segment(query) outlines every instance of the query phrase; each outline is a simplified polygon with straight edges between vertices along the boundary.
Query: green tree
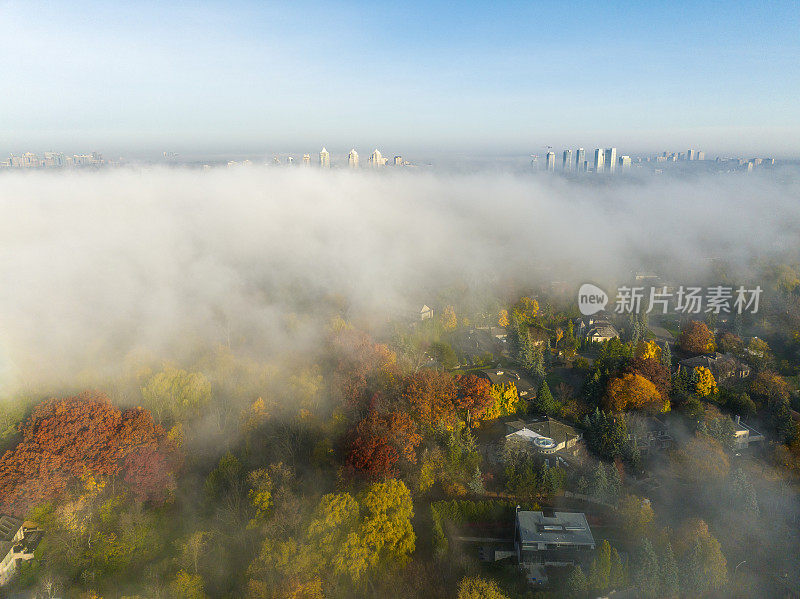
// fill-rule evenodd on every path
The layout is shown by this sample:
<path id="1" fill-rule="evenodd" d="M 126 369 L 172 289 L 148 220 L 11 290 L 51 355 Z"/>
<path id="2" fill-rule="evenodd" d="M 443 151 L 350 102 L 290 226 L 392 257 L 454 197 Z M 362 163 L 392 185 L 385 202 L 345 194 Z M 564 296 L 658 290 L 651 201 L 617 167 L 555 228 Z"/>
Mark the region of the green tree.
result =
<path id="1" fill-rule="evenodd" d="M 589 585 L 592 590 L 601 594 L 610 588 L 611 564 L 611 547 L 608 541 L 604 540 L 598 548 L 590 568 L 589 579 Z"/>
<path id="2" fill-rule="evenodd" d="M 611 555 L 611 564 L 609 578 L 609 588 L 619 590 L 626 587 L 628 578 L 626 565 L 623 561 L 616 548 L 612 548 Z"/>
<path id="3" fill-rule="evenodd" d="M 585 598 L 588 590 L 589 584 L 585 574 L 580 566 L 575 565 L 571 570 L 566 580 L 564 588 L 564 596 L 571 599 L 580 598 Z"/>
<path id="4" fill-rule="evenodd" d="M 635 552 L 632 576 L 632 581 L 642 597 L 654 597 L 658 595 L 660 584 L 660 572 L 658 560 L 656 553 L 647 537 L 642 539 Z"/>
<path id="5" fill-rule="evenodd" d="M 661 560 L 660 581 L 661 596 L 667 598 L 677 597 L 679 593 L 679 578 L 677 565 L 671 544 L 667 543 Z"/>
<path id="6" fill-rule="evenodd" d="M 554 398 L 546 381 L 542 381 L 537 393 L 537 395 L 533 402 L 533 407 L 538 412 L 550 416 L 558 413 L 561 407 L 559 403 Z"/>
<path id="7" fill-rule="evenodd" d="M 178 420 L 182 420 L 199 415 L 200 411 L 207 406 L 211 398 L 211 384 L 202 373 L 193 373 L 167 366 L 160 372 L 151 377 L 141 391 L 144 404 L 153 414 L 158 422 L 163 424 Z"/>
<path id="8" fill-rule="evenodd" d="M 181 569 L 170 584 L 170 593 L 177 599 L 205 599 L 207 596 L 203 589 L 203 582 L 202 577 L 196 574 L 191 574 Z"/>

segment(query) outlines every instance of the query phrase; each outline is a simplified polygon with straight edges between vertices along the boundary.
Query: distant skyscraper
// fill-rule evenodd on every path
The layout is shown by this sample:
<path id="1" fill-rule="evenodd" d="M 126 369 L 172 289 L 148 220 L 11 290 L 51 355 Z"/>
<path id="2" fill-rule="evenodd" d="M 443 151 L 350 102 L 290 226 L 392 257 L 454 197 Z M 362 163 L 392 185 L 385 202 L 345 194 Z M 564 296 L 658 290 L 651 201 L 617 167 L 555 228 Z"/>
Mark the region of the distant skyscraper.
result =
<path id="1" fill-rule="evenodd" d="M 619 164 L 621 171 L 625 171 L 631 169 L 631 160 L 630 156 L 624 155 L 619 157 Z"/>
<path id="2" fill-rule="evenodd" d="M 576 151 L 576 170 L 580 171 L 583 170 L 584 163 L 586 159 L 585 158 L 585 150 L 582 148 L 578 148 Z"/>
<path id="3" fill-rule="evenodd" d="M 697 151 L 696 154 L 696 160 L 703 161 L 705 160 L 705 155 L 703 151 Z"/>
<path id="4" fill-rule="evenodd" d="M 696 159 L 695 150 L 689 149 L 687 151 L 686 157 L 687 161 L 691 161 Z"/>
<path id="5" fill-rule="evenodd" d="M 330 155 L 324 146 L 320 153 L 320 168 L 330 168 Z"/>
<path id="6" fill-rule="evenodd" d="M 531 155 L 531 161 L 530 163 L 532 170 L 538 170 L 539 168 L 538 155 Z"/>
<path id="7" fill-rule="evenodd" d="M 567 171 L 572 169 L 572 151 L 568 149 L 563 151 L 563 155 L 562 166 L 563 170 Z"/>
<path id="8" fill-rule="evenodd" d="M 616 169 L 617 158 L 616 153 L 616 148 L 609 148 L 605 150 L 605 156 L 604 160 L 605 168 L 608 173 L 613 173 Z"/>
<path id="9" fill-rule="evenodd" d="M 294 162 L 294 160 L 293 156 L 288 156 L 287 159 L 287 164 L 291 166 Z"/>
<path id="10" fill-rule="evenodd" d="M 348 164 L 350 168 L 358 168 L 359 164 L 359 158 L 358 154 L 355 149 L 351 149 L 350 153 L 348 155 Z"/>
<path id="11" fill-rule="evenodd" d="M 546 170 L 551 172 L 555 170 L 555 154 L 552 150 L 546 153 Z"/>
<path id="12" fill-rule="evenodd" d="M 303 157 L 302 161 L 304 166 L 310 166 L 310 154 L 307 153 L 303 155 Z"/>
<path id="13" fill-rule="evenodd" d="M 379 167 L 385 165 L 385 160 L 379 150 L 376 148 L 369 158 L 369 162 L 372 167 Z"/>
<path id="14" fill-rule="evenodd" d="M 394 156 L 394 165 L 397 166 L 403 166 L 404 163 L 403 162 L 402 156 Z"/>
<path id="15" fill-rule="evenodd" d="M 603 172 L 604 168 L 604 151 L 602 148 L 598 148 L 595 150 L 594 161 L 594 171 L 597 173 Z"/>

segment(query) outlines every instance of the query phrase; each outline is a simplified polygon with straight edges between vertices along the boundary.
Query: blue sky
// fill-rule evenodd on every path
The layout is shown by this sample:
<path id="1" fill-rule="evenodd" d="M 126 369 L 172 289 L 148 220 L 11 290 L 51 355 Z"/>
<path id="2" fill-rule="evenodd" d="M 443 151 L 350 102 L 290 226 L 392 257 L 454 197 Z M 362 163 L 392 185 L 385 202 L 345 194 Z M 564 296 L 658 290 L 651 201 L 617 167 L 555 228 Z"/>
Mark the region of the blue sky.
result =
<path id="1" fill-rule="evenodd" d="M 800 11 L 796 2 L 757 3 L 714 2 L 620 3 L 323 2 L 46 2 L 0 0 L 0 153 L 52 149 L 140 153 L 174 150 L 182 153 L 316 151 L 324 144 L 333 150 L 385 148 L 387 153 L 444 152 L 515 154 L 540 153 L 546 145 L 590 147 L 612 145 L 631 152 L 698 147 L 709 152 L 800 156 Z"/>

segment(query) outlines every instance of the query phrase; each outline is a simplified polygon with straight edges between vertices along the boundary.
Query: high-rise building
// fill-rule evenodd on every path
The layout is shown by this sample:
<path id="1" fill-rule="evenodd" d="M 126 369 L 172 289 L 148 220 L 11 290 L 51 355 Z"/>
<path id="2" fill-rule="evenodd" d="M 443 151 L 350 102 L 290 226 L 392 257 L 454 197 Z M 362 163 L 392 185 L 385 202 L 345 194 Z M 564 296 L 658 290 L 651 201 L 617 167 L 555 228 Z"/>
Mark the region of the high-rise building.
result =
<path id="1" fill-rule="evenodd" d="M 613 173 L 616 169 L 617 158 L 616 153 L 616 148 L 611 148 L 605 149 L 605 155 L 604 160 L 605 168 L 608 173 Z"/>
<path id="2" fill-rule="evenodd" d="M 330 168 L 330 155 L 324 146 L 320 153 L 320 168 Z"/>
<path id="3" fill-rule="evenodd" d="M 563 151 L 562 166 L 563 170 L 567 171 L 572 169 L 572 151 L 568 149 Z"/>
<path id="4" fill-rule="evenodd" d="M 375 149 L 369 158 L 369 162 L 372 167 L 380 167 L 385 165 L 385 160 L 379 150 Z"/>
<path id="5" fill-rule="evenodd" d="M 397 166 L 403 166 L 404 163 L 403 160 L 402 156 L 394 156 L 394 165 Z"/>
<path id="6" fill-rule="evenodd" d="M 548 151 L 546 155 L 546 170 L 551 172 L 555 170 L 555 153 L 552 151 Z"/>
<path id="7" fill-rule="evenodd" d="M 619 156 L 619 162 L 620 170 L 623 171 L 629 170 L 631 167 L 631 160 L 630 156 L 626 155 Z"/>
<path id="8" fill-rule="evenodd" d="M 594 170 L 597 174 L 603 172 L 604 168 L 604 148 L 596 148 L 594 156 Z"/>
<path id="9" fill-rule="evenodd" d="M 538 155 L 531 155 L 531 161 L 530 163 L 532 170 L 538 170 L 539 166 Z"/>
<path id="10" fill-rule="evenodd" d="M 302 161 L 304 166 L 310 166 L 310 154 L 306 153 L 304 153 Z"/>
<path id="11" fill-rule="evenodd" d="M 696 160 L 703 161 L 705 160 L 705 155 L 703 151 L 697 151 L 696 154 Z"/>
<path id="12" fill-rule="evenodd" d="M 688 149 L 687 152 L 686 157 L 687 161 L 697 160 L 696 159 L 695 150 L 691 149 Z"/>
<path id="13" fill-rule="evenodd" d="M 288 156 L 287 159 L 287 164 L 291 166 L 293 165 L 294 161 L 294 160 L 293 156 Z"/>
<path id="14" fill-rule="evenodd" d="M 576 170 L 580 171 L 583 170 L 584 163 L 586 159 L 585 158 L 585 152 L 584 148 L 578 148 L 576 151 L 576 158 L 575 156 L 576 164 Z"/>
<path id="15" fill-rule="evenodd" d="M 348 164 L 350 168 L 358 168 L 359 164 L 359 158 L 358 154 L 355 149 L 351 149 L 348 155 Z"/>

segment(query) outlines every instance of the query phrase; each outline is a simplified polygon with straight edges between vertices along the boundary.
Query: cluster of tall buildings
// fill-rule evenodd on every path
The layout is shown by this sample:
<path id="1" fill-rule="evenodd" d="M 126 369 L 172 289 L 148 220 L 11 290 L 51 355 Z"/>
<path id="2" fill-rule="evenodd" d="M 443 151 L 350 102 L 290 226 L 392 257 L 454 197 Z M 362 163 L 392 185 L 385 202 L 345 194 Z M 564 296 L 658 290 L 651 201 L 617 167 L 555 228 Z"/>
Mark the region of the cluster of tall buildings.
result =
<path id="1" fill-rule="evenodd" d="M 102 155 L 96 152 L 90 154 L 74 155 L 66 155 L 61 152 L 46 152 L 41 156 L 30 152 L 20 155 L 10 155 L 9 159 L 0 163 L 0 168 L 59 168 L 82 167 L 95 167 L 104 165 L 105 162 Z"/>
<path id="2" fill-rule="evenodd" d="M 607 173 L 612 174 L 618 170 L 625 171 L 631 168 L 631 157 L 627 155 L 617 156 L 617 148 L 596 148 L 593 155 L 587 159 L 585 148 L 577 148 L 574 153 L 571 149 L 564 149 L 560 161 L 560 170 L 566 172 L 584 172 Z M 545 155 L 545 170 L 552 172 L 557 171 L 557 158 L 555 152 L 551 150 Z M 538 156 L 533 156 L 531 164 L 533 168 L 539 168 Z"/>

